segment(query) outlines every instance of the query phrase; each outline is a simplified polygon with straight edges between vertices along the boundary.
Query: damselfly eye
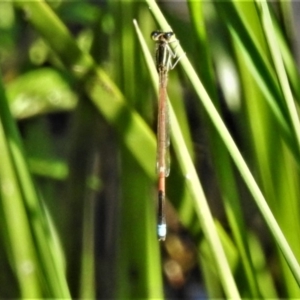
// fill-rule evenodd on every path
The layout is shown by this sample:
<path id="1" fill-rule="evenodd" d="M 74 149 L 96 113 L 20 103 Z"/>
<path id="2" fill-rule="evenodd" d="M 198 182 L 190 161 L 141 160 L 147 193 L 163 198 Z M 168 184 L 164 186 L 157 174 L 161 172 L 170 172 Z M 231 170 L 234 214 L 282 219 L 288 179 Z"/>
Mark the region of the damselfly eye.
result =
<path id="1" fill-rule="evenodd" d="M 167 40 L 168 40 L 175 34 L 172 32 L 166 32 L 164 35 Z"/>
<path id="2" fill-rule="evenodd" d="M 159 36 L 161 33 L 158 29 L 157 31 L 153 31 L 151 34 L 151 38 L 154 40 L 157 40 Z"/>

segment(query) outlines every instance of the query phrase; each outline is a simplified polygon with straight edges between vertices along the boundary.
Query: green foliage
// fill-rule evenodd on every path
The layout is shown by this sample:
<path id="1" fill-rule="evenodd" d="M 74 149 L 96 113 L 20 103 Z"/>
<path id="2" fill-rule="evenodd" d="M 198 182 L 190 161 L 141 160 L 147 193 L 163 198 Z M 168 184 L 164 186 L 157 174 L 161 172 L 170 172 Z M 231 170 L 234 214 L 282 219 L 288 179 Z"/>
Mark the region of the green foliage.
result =
<path id="1" fill-rule="evenodd" d="M 1 244 L 0 298 L 117 298 L 124 299 L 173 297 L 164 293 L 164 286 L 183 284 L 195 269 L 200 270 L 207 298 L 299 298 L 300 270 L 298 262 L 300 258 L 299 123 L 299 77 L 289 42 L 291 35 L 286 22 L 291 17 L 287 6 L 251 1 L 202 2 L 174 3 L 173 9 L 179 8 L 190 22 L 163 6 L 164 14 L 154 1 L 67 2 L 20 1 L 0 3 L 0 58 L 2 78 L 0 85 L 0 216 Z M 171 30 L 165 16 L 169 21 L 180 43 L 170 43 L 181 59 L 178 66 L 170 72 L 169 87 L 172 154 L 171 174 L 167 181 L 169 234 L 165 243 L 160 245 L 155 234 L 155 124 L 157 77 L 152 55 L 154 47 L 149 35 L 154 29 Z M 199 278 L 195 276 L 199 293 L 203 293 Z M 162 269 L 167 279 L 163 283 Z"/>

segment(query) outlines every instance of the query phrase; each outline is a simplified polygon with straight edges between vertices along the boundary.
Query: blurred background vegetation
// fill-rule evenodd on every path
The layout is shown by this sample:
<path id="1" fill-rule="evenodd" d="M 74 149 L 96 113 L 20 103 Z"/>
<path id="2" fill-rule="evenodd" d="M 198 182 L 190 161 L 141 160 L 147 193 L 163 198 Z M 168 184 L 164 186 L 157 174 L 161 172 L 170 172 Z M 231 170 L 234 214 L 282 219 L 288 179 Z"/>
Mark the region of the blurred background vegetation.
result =
<path id="1" fill-rule="evenodd" d="M 1 69 L 0 94 L 0 298 L 159 299 L 267 298 L 299 298 L 300 270 L 300 192 L 299 188 L 300 132 L 298 116 L 300 89 L 296 59 L 299 55 L 295 34 L 300 30 L 292 17 L 297 15 L 297 3 L 282 1 L 267 3 L 263 1 L 162 1 L 158 3 L 162 16 L 153 1 L 0 1 L 0 59 Z M 169 30 L 163 17 L 167 19 L 186 55 L 175 69 L 170 72 L 168 90 L 172 111 L 171 173 L 167 180 L 167 212 L 168 236 L 163 244 L 156 239 L 156 207 L 155 142 L 157 99 L 156 93 L 157 83 L 151 79 L 155 46 L 149 35 L 155 29 Z M 142 48 L 132 20 L 137 20 L 148 49 L 152 54 L 151 61 Z M 213 103 L 226 127 L 221 123 L 208 103 Z M 196 71 L 194 75 L 187 67 L 188 59 Z M 243 162 L 243 158 L 253 175 L 253 180 Z"/>

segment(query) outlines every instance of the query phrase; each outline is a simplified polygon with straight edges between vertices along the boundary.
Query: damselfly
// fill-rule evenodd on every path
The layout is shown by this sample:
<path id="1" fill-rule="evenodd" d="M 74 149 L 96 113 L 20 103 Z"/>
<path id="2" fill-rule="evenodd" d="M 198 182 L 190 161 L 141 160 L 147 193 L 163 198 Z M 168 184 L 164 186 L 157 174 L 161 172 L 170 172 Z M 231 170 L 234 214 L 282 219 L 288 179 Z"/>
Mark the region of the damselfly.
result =
<path id="1" fill-rule="evenodd" d="M 167 230 L 165 212 L 165 199 L 166 195 L 165 188 L 165 177 L 169 176 L 170 168 L 170 159 L 169 154 L 170 138 L 169 115 L 168 111 L 167 94 L 166 88 L 167 88 L 168 71 L 174 68 L 179 61 L 180 57 L 173 64 L 172 61 L 177 57 L 168 44 L 177 41 L 176 39 L 171 40 L 174 34 L 173 32 L 154 31 L 151 35 L 152 39 L 157 43 L 156 54 L 156 65 L 159 77 L 159 90 L 158 109 L 157 132 L 157 151 L 156 166 L 158 177 L 158 217 L 157 232 L 159 240 L 164 241 L 166 237 Z"/>

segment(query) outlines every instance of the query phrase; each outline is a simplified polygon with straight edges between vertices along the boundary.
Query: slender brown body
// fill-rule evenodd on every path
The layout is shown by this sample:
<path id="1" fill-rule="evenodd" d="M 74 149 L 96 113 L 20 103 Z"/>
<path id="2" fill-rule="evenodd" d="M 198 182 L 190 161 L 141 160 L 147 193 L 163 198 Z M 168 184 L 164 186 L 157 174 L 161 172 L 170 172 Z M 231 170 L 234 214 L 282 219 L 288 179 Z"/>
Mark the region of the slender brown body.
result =
<path id="1" fill-rule="evenodd" d="M 157 141 L 157 162 L 158 184 L 158 235 L 158 239 L 163 241 L 165 239 L 167 231 L 165 213 L 165 199 L 166 195 L 165 188 L 165 179 L 169 174 L 170 169 L 169 154 L 169 146 L 170 142 L 169 125 L 168 105 L 167 98 L 167 90 L 168 71 L 173 68 L 170 60 L 175 57 L 168 44 L 170 39 L 174 34 L 171 32 L 154 31 L 151 36 L 157 42 L 156 57 L 156 64 L 159 77 L 159 89 L 158 112 Z"/>
<path id="2" fill-rule="evenodd" d="M 161 81 L 160 83 L 159 96 L 158 122 L 157 145 L 157 170 L 159 178 L 158 181 L 158 236 L 159 240 L 165 240 L 164 230 L 166 232 L 165 206 L 165 179 L 169 174 L 169 141 L 168 114 L 166 86 L 167 84 L 167 73 L 165 72 L 159 76 Z"/>

